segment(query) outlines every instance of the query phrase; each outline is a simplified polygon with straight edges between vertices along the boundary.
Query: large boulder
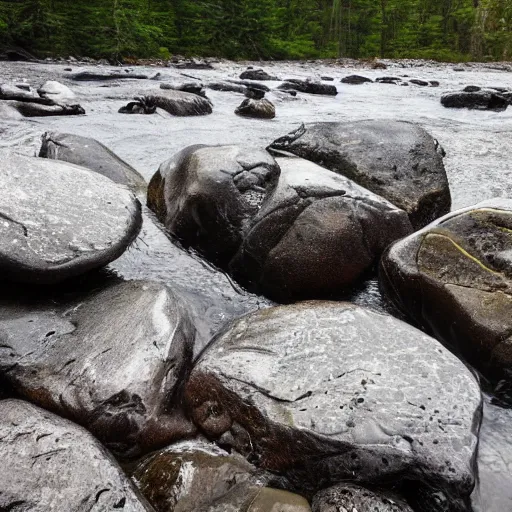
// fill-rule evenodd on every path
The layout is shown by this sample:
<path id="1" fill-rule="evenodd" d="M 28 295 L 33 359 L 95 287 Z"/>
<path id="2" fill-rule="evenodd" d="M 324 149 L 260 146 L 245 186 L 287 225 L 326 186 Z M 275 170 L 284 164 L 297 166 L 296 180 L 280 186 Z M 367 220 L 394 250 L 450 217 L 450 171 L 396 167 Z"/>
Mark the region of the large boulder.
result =
<path id="1" fill-rule="evenodd" d="M 153 510 L 138 493 L 112 457 L 89 432 L 69 421 L 22 401 L 16 400 L 1 400 L 0 405 L 0 455 L 5 468 L 0 473 L 0 511 L 57 512 L 66 510 L 99 512 L 109 510 L 121 509 L 126 512 L 149 512 Z"/>
<path id="2" fill-rule="evenodd" d="M 89 290 L 72 294 L 61 292 L 47 298 L 21 293 L 19 297 L 2 299 L 0 313 L 0 374 L 22 396 L 40 406 L 69 418 L 87 428 L 112 451 L 122 456 L 131 456 L 158 448 L 192 433 L 194 429 L 183 417 L 179 405 L 179 389 L 191 363 L 194 340 L 194 330 L 183 305 L 168 287 L 148 281 L 129 281 L 96 286 Z"/>
<path id="3" fill-rule="evenodd" d="M 313 499 L 312 508 L 314 512 L 337 512 L 341 511 L 374 512 L 414 512 L 411 508 L 399 498 L 388 494 L 375 492 L 355 485 L 345 483 L 320 491 Z"/>
<path id="4" fill-rule="evenodd" d="M 416 323 L 462 354 L 470 363 L 494 381 L 504 378 L 512 379 L 512 241 L 512 199 L 493 199 L 449 214 L 418 232 L 398 242 L 387 250 L 381 261 L 380 284 L 387 297 Z"/>
<path id="5" fill-rule="evenodd" d="M 71 89 L 64 85 L 56 81 L 47 81 L 37 91 L 40 97 L 52 100 L 56 104 L 69 104 L 75 100 L 76 96 Z"/>
<path id="6" fill-rule="evenodd" d="M 245 80 L 251 80 L 272 81 L 276 81 L 280 79 L 270 75 L 262 69 L 248 69 L 240 74 L 240 79 Z"/>
<path id="7" fill-rule="evenodd" d="M 284 151 L 312 161 L 351 179 L 360 185 L 383 197 L 408 213 L 412 224 L 416 228 L 422 227 L 450 210 L 451 198 L 441 150 L 436 140 L 422 128 L 412 123 L 386 120 L 370 121 L 315 123 L 299 129 L 273 142 L 268 149 L 272 151 Z"/>
<path id="8" fill-rule="evenodd" d="M 336 86 L 329 84 L 325 84 L 321 82 L 317 81 L 310 80 L 290 79 L 286 79 L 282 84 L 278 86 L 278 89 L 283 90 L 293 90 L 305 93 L 320 95 L 329 95 L 333 96 L 337 95 L 337 91 Z"/>
<path id="9" fill-rule="evenodd" d="M 129 191 L 98 174 L 72 164 L 5 153 L 0 161 L 0 191 L 3 197 L 0 207 L 0 232 L 0 273 L 3 279 L 27 282 L 54 283 L 106 265 L 121 255 L 137 236 L 142 222 L 140 204 Z"/>
<path id="10" fill-rule="evenodd" d="M 483 110 L 503 111 L 508 107 L 509 101 L 501 94 L 495 91 L 489 90 L 473 90 L 470 92 L 454 92 L 444 94 L 441 98 L 441 103 L 444 107 L 451 108 L 463 108 Z"/>
<path id="11" fill-rule="evenodd" d="M 348 303 L 310 302 L 267 309 L 241 318 L 225 329 L 202 354 L 191 373 L 185 389 L 185 405 L 189 415 L 208 438 L 243 455 L 257 466 L 285 476 L 299 490 L 313 492 L 346 480 L 356 483 L 393 487 L 409 499 L 414 508 L 417 500 L 430 511 L 466 511 L 468 499 L 475 482 L 473 462 L 476 452 L 481 400 L 479 385 L 467 367 L 435 340 L 399 320 Z"/>
<path id="12" fill-rule="evenodd" d="M 264 98 L 260 99 L 255 99 L 247 98 L 236 108 L 235 113 L 240 116 L 245 117 L 264 119 L 272 119 L 276 116 L 275 110 L 275 106 L 271 102 Z M 250 89 L 247 93 L 250 94 Z"/>
<path id="13" fill-rule="evenodd" d="M 175 90 L 163 90 L 161 89 L 145 96 L 145 99 L 160 108 L 175 116 L 187 116 L 206 115 L 212 113 L 212 105 L 209 100 L 196 94 Z"/>
<path id="14" fill-rule="evenodd" d="M 275 186 L 279 173 L 279 168 L 274 160 L 265 150 L 233 146 L 211 146 L 195 145 L 186 148 L 161 165 L 151 180 L 148 187 L 148 207 L 153 210 L 169 232 L 176 237 L 187 247 L 193 247 L 219 266 L 226 267 L 241 243 L 244 229 L 250 220 L 258 211 L 265 197 Z"/>
<path id="15" fill-rule="evenodd" d="M 106 177 L 119 184 L 125 185 L 138 195 L 146 190 L 146 183 L 143 177 L 131 166 L 98 141 L 94 139 L 72 134 L 52 132 L 46 132 L 42 137 L 42 143 L 39 153 L 39 157 L 68 162 L 85 167 Z"/>
<path id="16" fill-rule="evenodd" d="M 386 247 L 395 240 L 410 234 L 413 230 L 406 213 L 384 199 L 361 187 L 350 180 L 325 169 L 309 161 L 297 158 L 279 158 L 278 162 L 281 172 L 277 187 L 262 205 L 246 233 L 241 248 L 229 267 L 235 277 L 250 288 L 280 302 L 288 302 L 306 298 L 337 297 L 373 267 Z"/>

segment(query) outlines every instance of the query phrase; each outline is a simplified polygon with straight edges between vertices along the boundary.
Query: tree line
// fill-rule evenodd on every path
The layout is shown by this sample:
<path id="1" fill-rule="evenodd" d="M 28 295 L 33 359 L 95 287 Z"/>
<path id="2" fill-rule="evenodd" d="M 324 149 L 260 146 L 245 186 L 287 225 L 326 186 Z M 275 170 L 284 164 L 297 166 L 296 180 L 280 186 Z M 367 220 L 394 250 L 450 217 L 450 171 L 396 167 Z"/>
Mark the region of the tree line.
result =
<path id="1" fill-rule="evenodd" d="M 117 60 L 124 58 L 167 58 L 171 55 L 226 57 L 232 59 L 292 59 L 341 57 L 364 58 L 422 58 L 452 61 L 477 60 L 510 60 L 512 56 L 512 0 L 80 0 L 0 0 L 0 47 L 19 46 L 41 57 L 74 55 Z"/>

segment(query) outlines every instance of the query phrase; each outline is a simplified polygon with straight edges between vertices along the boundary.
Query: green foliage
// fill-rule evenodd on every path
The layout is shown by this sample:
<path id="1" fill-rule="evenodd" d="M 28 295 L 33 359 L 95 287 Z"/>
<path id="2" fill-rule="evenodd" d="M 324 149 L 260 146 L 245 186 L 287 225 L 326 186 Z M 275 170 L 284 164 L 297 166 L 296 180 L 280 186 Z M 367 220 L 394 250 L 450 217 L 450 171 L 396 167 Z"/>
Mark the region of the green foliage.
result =
<path id="1" fill-rule="evenodd" d="M 344 56 L 357 58 L 390 57 L 430 58 L 438 60 L 461 61 L 472 59 L 498 60 L 512 58 L 512 0 L 102 0 L 75 1 L 71 0 L 0 0 L 0 47 L 20 46 L 42 57 L 62 55 L 89 56 L 117 61 L 126 58 L 153 58 L 168 59 L 173 54 L 213 56 L 222 56 L 233 59 L 296 59 Z"/>

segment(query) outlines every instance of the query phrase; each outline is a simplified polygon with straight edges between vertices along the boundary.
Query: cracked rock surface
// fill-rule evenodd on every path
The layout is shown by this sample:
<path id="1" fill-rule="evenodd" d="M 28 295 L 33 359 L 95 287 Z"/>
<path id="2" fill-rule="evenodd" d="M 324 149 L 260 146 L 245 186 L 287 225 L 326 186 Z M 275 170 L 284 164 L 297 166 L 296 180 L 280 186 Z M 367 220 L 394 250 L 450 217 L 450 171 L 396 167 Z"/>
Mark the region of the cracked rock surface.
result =
<path id="1" fill-rule="evenodd" d="M 473 468 L 480 417 L 481 399 L 478 383 L 466 366 L 435 340 L 401 321 L 347 303 L 308 302 L 272 308 L 248 315 L 234 322 L 207 347 L 193 369 L 185 389 L 185 405 L 190 416 L 205 435 L 222 446 L 234 449 L 260 468 L 284 475 L 300 490 L 312 492 L 343 481 L 395 488 L 413 502 L 416 495 L 430 511 L 465 511 L 475 482 Z"/>
<path id="2" fill-rule="evenodd" d="M 240 245 L 246 225 L 259 209 L 267 193 L 275 187 L 279 173 L 279 168 L 273 158 L 264 149 L 255 149 L 238 146 L 210 146 L 196 145 L 187 147 L 162 164 L 151 180 L 148 189 L 148 207 L 153 210 L 169 232 L 179 239 L 187 247 L 193 247 L 214 263 L 222 267 L 226 266 Z"/>
<path id="3" fill-rule="evenodd" d="M 94 437 L 82 428 L 68 421 L 20 400 L 1 400 L 0 405 L 0 456 L 5 467 L 0 473 L 0 509 L 6 511 L 24 511 L 39 512 L 72 510 L 76 511 L 101 512 L 108 510 L 121 510 L 127 512 L 149 512 L 153 510 L 138 493 L 111 456 Z"/>
<path id="4" fill-rule="evenodd" d="M 0 162 L 0 189 L 3 199 L 0 208 L 0 275 L 10 280 L 41 283 L 54 283 L 105 265 L 120 256 L 137 236 L 142 222 L 140 204 L 129 191 L 98 174 L 72 164 L 6 153 Z"/>
<path id="5" fill-rule="evenodd" d="M 209 100 L 196 94 L 175 90 L 168 90 L 158 89 L 153 92 L 145 96 L 147 101 L 175 116 L 187 116 L 206 115 L 212 113 L 212 105 Z"/>
<path id="6" fill-rule="evenodd" d="M 406 213 L 384 199 L 361 187 L 350 180 L 327 170 L 309 161 L 298 158 L 278 158 L 277 162 L 281 169 L 277 187 L 267 198 L 251 223 L 238 253 L 230 265 L 230 270 L 239 281 L 279 302 L 289 302 L 293 300 L 337 296 L 355 282 L 376 263 L 384 249 L 393 241 L 407 235 L 413 231 Z"/>
<path id="7" fill-rule="evenodd" d="M 99 288 L 91 282 L 91 290 L 72 293 L 63 291 L 52 296 L 39 298 L 33 293 L 20 292 L 16 299 L 11 295 L 0 303 L 0 374 L 18 393 L 29 401 L 73 420 L 87 428 L 112 451 L 122 456 L 131 456 L 164 446 L 195 431 L 180 412 L 179 386 L 191 363 L 194 339 L 194 330 L 182 306 L 171 290 L 162 285 L 147 281 L 112 282 Z"/>
<path id="8" fill-rule="evenodd" d="M 316 123 L 302 127 L 288 135 L 275 140 L 268 149 L 272 151 L 284 151 L 312 161 L 332 171 L 345 176 L 373 192 L 383 197 L 408 213 L 412 224 L 417 230 L 450 210 L 451 198 L 446 174 L 440 149 L 436 140 L 422 128 L 412 123 L 386 120 L 373 120 L 342 123 L 334 122 Z"/>
<path id="9" fill-rule="evenodd" d="M 63 161 L 82 166 L 109 178 L 116 183 L 125 185 L 136 194 L 140 194 L 146 190 L 146 183 L 143 177 L 131 166 L 121 159 L 108 148 L 94 139 L 66 133 L 46 132 L 42 138 L 42 145 L 39 152 L 39 157 Z"/>
<path id="10" fill-rule="evenodd" d="M 371 512 L 414 512 L 404 501 L 390 494 L 376 492 L 357 486 L 345 483 L 323 490 L 316 494 L 313 499 L 312 508 L 313 512 L 340 512 L 344 511 Z"/>
<path id="11" fill-rule="evenodd" d="M 396 243 L 387 250 L 381 261 L 380 282 L 382 290 L 393 303 L 416 323 L 446 343 L 494 382 L 502 378 L 512 379 L 512 199 L 493 199 L 449 214 L 416 233 Z"/>

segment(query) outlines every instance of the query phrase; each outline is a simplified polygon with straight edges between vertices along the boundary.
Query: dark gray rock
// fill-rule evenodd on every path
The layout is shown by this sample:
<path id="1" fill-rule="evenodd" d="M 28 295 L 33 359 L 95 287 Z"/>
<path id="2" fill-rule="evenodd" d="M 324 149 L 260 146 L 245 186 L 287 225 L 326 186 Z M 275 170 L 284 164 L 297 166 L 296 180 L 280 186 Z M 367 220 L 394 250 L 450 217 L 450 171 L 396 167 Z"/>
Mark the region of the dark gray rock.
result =
<path id="1" fill-rule="evenodd" d="M 374 80 L 379 83 L 390 84 L 397 84 L 402 81 L 402 79 L 398 77 L 387 76 L 385 77 L 379 77 Z"/>
<path id="2" fill-rule="evenodd" d="M 366 83 L 370 83 L 374 82 L 370 79 L 366 77 L 358 75 L 351 75 L 343 78 L 341 80 L 342 83 L 351 84 L 356 85 Z"/>
<path id="3" fill-rule="evenodd" d="M 472 85 L 467 85 L 463 90 L 463 92 L 476 92 L 481 91 L 481 87 Z"/>
<path id="4" fill-rule="evenodd" d="M 69 76 L 70 79 L 77 81 L 105 81 L 112 80 L 135 79 L 148 79 L 147 75 L 128 72 L 102 72 L 86 71 L 82 71 Z"/>
<path id="5" fill-rule="evenodd" d="M 16 281 L 42 283 L 53 283 L 103 266 L 120 256 L 137 236 L 142 222 L 139 202 L 125 189 L 106 178 L 81 167 L 66 163 L 37 158 L 6 154 L 0 161 L 0 189 L 3 199 L 0 209 L 1 222 L 0 253 L 0 272 L 2 278 Z"/>
<path id="6" fill-rule="evenodd" d="M 207 146 L 197 145 L 186 148 L 162 164 L 151 180 L 148 187 L 148 206 L 154 212 L 169 232 L 179 239 L 187 247 L 193 247 L 217 265 L 225 268 L 239 247 L 246 225 L 259 209 L 264 198 L 275 186 L 279 172 L 279 168 L 272 157 L 264 150 L 234 146 Z"/>
<path id="7" fill-rule="evenodd" d="M 412 500 L 416 496 L 429 511 L 466 511 L 469 496 L 474 485 L 473 459 L 476 453 L 481 400 L 479 385 L 465 365 L 432 338 L 395 318 L 375 313 L 352 304 L 335 302 L 310 302 L 268 309 L 241 318 L 224 330 L 203 353 L 193 369 L 185 389 L 185 402 L 189 415 L 205 434 L 220 445 L 236 450 L 257 466 L 285 476 L 296 488 L 312 492 L 347 480 L 357 483 L 392 487 Z M 444 500 L 444 506 L 437 505 L 440 498 Z"/>
<path id="8" fill-rule="evenodd" d="M 147 186 L 143 177 L 132 167 L 120 158 L 104 145 L 94 139 L 71 134 L 52 132 L 46 132 L 42 137 L 42 143 L 39 153 L 39 157 L 68 162 L 85 167 L 106 177 L 117 183 L 128 186 L 135 194 L 141 194 L 145 191 Z"/>
<path id="9" fill-rule="evenodd" d="M 290 79 L 286 79 L 282 84 L 278 86 L 278 89 L 283 90 L 295 90 L 300 92 L 305 93 L 320 95 L 329 95 L 333 96 L 337 95 L 337 90 L 335 86 L 328 84 L 324 84 L 321 82 L 308 80 Z"/>
<path id="10" fill-rule="evenodd" d="M 45 98 L 51 100 L 56 104 L 64 105 L 72 103 L 76 98 L 75 94 L 66 86 L 56 81 L 46 81 L 37 91 L 37 92 L 41 98 Z"/>
<path id="11" fill-rule="evenodd" d="M 422 227 L 450 210 L 451 198 L 442 157 L 442 150 L 435 139 L 422 128 L 412 123 L 383 120 L 381 121 L 360 121 L 345 123 L 317 123 L 302 127 L 288 135 L 278 139 L 269 146 L 270 151 L 285 151 L 312 161 L 348 178 L 378 195 L 383 197 L 408 213 L 412 224 L 416 228 Z"/>
<path id="12" fill-rule="evenodd" d="M 312 504 L 312 512 L 337 512 L 345 510 L 350 511 L 357 510 L 357 512 L 413 512 L 413 510 L 401 499 L 391 494 L 372 491 L 361 487 L 350 484 L 341 484 L 321 491 L 314 496 Z"/>
<path id="13" fill-rule="evenodd" d="M 239 78 L 243 80 L 250 80 L 271 81 L 276 81 L 280 80 L 278 77 L 269 75 L 267 72 L 262 69 L 248 69 L 241 73 Z"/>
<path id="14" fill-rule="evenodd" d="M 233 92 L 240 93 L 244 94 L 248 89 L 245 85 L 234 83 L 229 82 L 211 82 L 207 83 L 206 87 L 213 90 L 225 92 Z"/>
<path id="15" fill-rule="evenodd" d="M 270 92 L 270 88 L 267 86 L 258 82 L 249 80 L 244 80 L 228 79 L 227 81 L 234 84 L 243 85 L 249 88 L 255 89 L 259 89 L 265 92 Z"/>
<path id="16" fill-rule="evenodd" d="M 279 302 L 289 302 L 303 299 L 337 297 L 357 281 L 376 264 L 381 254 L 390 243 L 412 232 L 412 228 L 406 213 L 385 200 L 345 178 L 306 160 L 295 158 L 282 158 L 277 160 L 281 170 L 277 187 L 263 203 L 246 233 L 241 247 L 237 255 L 230 264 L 230 270 L 237 280 L 256 292 L 261 293 Z"/>
<path id="17" fill-rule="evenodd" d="M 481 91 L 469 92 L 456 92 L 444 94 L 441 98 L 441 103 L 444 107 L 451 108 L 464 108 L 482 110 L 504 111 L 508 107 L 509 101 L 499 93 L 488 90 L 479 90 Z"/>
<path id="18" fill-rule="evenodd" d="M 321 76 L 321 80 L 328 81 L 334 81 L 334 78 L 329 76 Z"/>
<path id="19" fill-rule="evenodd" d="M 195 94 L 174 90 L 160 90 L 145 96 L 145 99 L 160 108 L 175 116 L 187 116 L 206 115 L 212 113 L 212 105 L 209 100 Z"/>
<path id="20" fill-rule="evenodd" d="M 272 119 L 276 116 L 275 110 L 275 106 L 271 102 L 264 98 L 262 99 L 250 99 L 248 98 L 243 101 L 240 106 L 235 109 L 235 114 L 245 117 L 257 118 L 262 119 Z"/>
<path id="21" fill-rule="evenodd" d="M 258 100 L 263 99 L 265 95 L 265 91 L 259 88 L 247 87 L 247 89 L 245 93 L 244 93 L 247 98 Z"/>
<path id="22" fill-rule="evenodd" d="M 200 441 L 183 441 L 149 456 L 137 465 L 132 477 L 140 491 L 158 512 L 179 511 L 203 511 L 208 510 L 228 495 L 228 501 L 233 501 L 232 496 L 242 494 L 245 502 L 248 489 L 262 487 L 266 481 L 264 475 L 237 453 L 230 454 L 220 449 L 216 445 Z"/>
<path id="23" fill-rule="evenodd" d="M 512 313 L 512 200 L 494 199 L 449 214 L 418 232 L 390 247 L 381 261 L 380 284 L 388 298 L 415 322 L 460 353 L 474 366 L 495 382 L 502 378 L 512 379 L 512 354 L 511 347 Z"/>
<path id="24" fill-rule="evenodd" d="M 439 81 L 435 80 L 430 80 L 429 83 L 431 87 L 439 87 L 440 84 Z"/>
<path id="25" fill-rule="evenodd" d="M 134 101 L 130 102 L 125 106 L 121 107 L 118 111 L 118 113 L 127 114 L 144 114 L 148 115 L 153 114 L 156 112 L 157 107 L 152 97 L 136 96 L 138 97 L 134 97 Z"/>
<path id="26" fill-rule="evenodd" d="M 65 510 L 98 512 L 119 509 L 128 512 L 149 512 L 153 510 L 138 493 L 112 457 L 90 433 L 73 423 L 25 402 L 17 400 L 1 400 L 0 405 L 0 457 L 8 469 L 0 473 L 0 509 L 4 511 L 56 512 Z"/>
<path id="27" fill-rule="evenodd" d="M 162 285 L 148 281 L 117 282 L 113 281 L 79 292 L 59 291 L 46 298 L 31 294 L 2 298 L 0 314 L 0 374 L 20 395 L 40 406 L 69 418 L 87 428 L 112 451 L 121 456 L 132 456 L 164 446 L 194 432 L 189 422 L 183 418 L 179 404 L 179 389 L 191 363 L 194 340 L 194 330 L 183 306 L 170 289 Z"/>
<path id="28" fill-rule="evenodd" d="M 409 80 L 410 83 L 415 85 L 422 86 L 424 87 L 429 86 L 429 82 L 424 80 L 416 79 L 413 79 Z"/>
<path id="29" fill-rule="evenodd" d="M 198 96 L 207 97 L 205 92 L 202 84 L 198 82 L 189 82 L 187 83 L 176 84 L 168 83 L 164 83 L 160 84 L 160 88 L 164 90 L 174 90 L 200 95 Z"/>
<path id="30" fill-rule="evenodd" d="M 4 103 L 9 105 L 20 113 L 24 117 L 40 117 L 57 116 L 80 115 L 85 115 L 85 110 L 79 105 L 52 105 L 32 102 L 20 101 L 7 101 Z M 42 98 L 43 102 L 48 102 L 52 100 L 49 100 Z"/>

